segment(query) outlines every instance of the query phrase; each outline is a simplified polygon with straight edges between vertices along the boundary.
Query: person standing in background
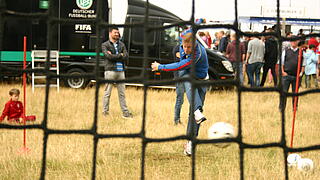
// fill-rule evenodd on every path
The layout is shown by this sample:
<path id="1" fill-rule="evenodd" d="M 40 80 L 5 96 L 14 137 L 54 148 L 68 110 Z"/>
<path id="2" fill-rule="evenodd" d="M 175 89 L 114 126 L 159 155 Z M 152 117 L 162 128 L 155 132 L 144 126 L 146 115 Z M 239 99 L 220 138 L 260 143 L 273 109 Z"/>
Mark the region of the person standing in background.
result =
<path id="1" fill-rule="evenodd" d="M 264 63 L 264 56 L 265 50 L 264 43 L 257 37 L 253 37 L 253 39 L 248 43 L 248 47 L 246 60 L 247 64 L 247 68 L 250 84 L 251 87 L 256 87 L 260 86 L 260 72 L 262 67 Z"/>
<path id="2" fill-rule="evenodd" d="M 268 36 L 266 37 L 265 46 L 265 52 L 264 56 L 265 62 L 263 68 L 263 73 L 261 82 L 260 86 L 263 87 L 267 77 L 269 69 L 271 70 L 271 73 L 273 78 L 274 86 L 277 86 L 277 76 L 275 70 L 276 65 L 278 57 L 278 44 L 276 40 L 275 40 L 273 36 Z M 266 32 L 273 32 L 273 30 L 271 29 L 267 29 Z"/>
<path id="3" fill-rule="evenodd" d="M 296 91 L 296 82 L 297 74 L 299 78 L 301 78 L 304 72 L 305 61 L 303 58 L 301 64 L 301 70 L 299 75 L 297 71 L 297 70 L 299 58 L 299 52 L 300 50 L 298 46 L 299 41 L 295 41 L 291 41 L 291 47 L 286 49 L 282 52 L 282 58 L 281 56 L 282 65 L 281 70 L 283 78 L 283 91 L 287 93 L 291 84 L 292 92 L 295 93 Z M 284 110 L 286 107 L 286 103 L 287 99 L 286 94 L 280 101 L 279 107 L 280 111 L 283 106 Z M 294 98 L 292 98 L 292 104 L 294 110 Z M 298 106 L 298 100 L 296 105 Z"/>
<path id="4" fill-rule="evenodd" d="M 230 61 L 232 64 L 234 70 L 235 70 L 236 72 L 239 67 L 239 72 L 237 72 L 240 76 L 240 82 L 242 85 L 243 81 L 243 63 L 245 56 L 245 46 L 243 42 L 239 42 L 239 58 L 241 59 L 237 59 L 236 50 L 237 46 L 236 45 L 236 34 L 234 33 L 232 33 L 230 37 L 231 43 L 228 44 L 226 51 L 226 56 Z M 237 65 L 239 66 L 237 69 Z"/>
<path id="5" fill-rule="evenodd" d="M 316 49 L 314 44 L 310 44 L 308 49 L 303 54 L 303 56 L 306 62 L 305 69 L 305 76 L 306 74 L 305 82 L 306 88 L 310 88 L 311 86 L 311 77 L 313 78 L 314 82 L 316 88 L 318 88 L 318 83 L 316 75 L 316 72 L 318 60 L 316 53 L 314 52 L 315 50 Z"/>
<path id="6" fill-rule="evenodd" d="M 181 124 L 180 114 L 181 112 L 182 105 L 184 102 L 184 93 L 185 91 L 184 84 L 183 82 L 179 82 L 177 83 L 176 84 L 176 100 L 174 112 L 174 124 L 176 125 Z M 178 46 L 175 46 L 172 53 L 176 63 L 180 61 L 180 45 L 176 45 Z M 175 71 L 173 72 L 174 76 L 174 78 L 177 78 L 181 76 L 179 75 L 184 73 L 181 71 Z"/>
<path id="7" fill-rule="evenodd" d="M 311 37 L 308 41 L 308 46 L 312 45 L 311 44 L 315 46 L 313 47 L 318 47 L 319 43 L 317 39 L 315 37 Z M 316 48 L 314 48 L 314 52 L 316 52 Z M 312 32 L 311 34 L 313 34 Z"/>
<path id="8" fill-rule="evenodd" d="M 213 49 L 218 50 L 218 46 L 220 41 L 219 32 L 215 32 L 213 42 Z"/>
<path id="9" fill-rule="evenodd" d="M 125 63 L 128 59 L 128 53 L 125 46 L 123 42 L 120 41 L 120 35 L 118 27 L 110 27 L 109 30 L 109 40 L 105 42 L 101 45 L 104 56 L 106 61 L 104 74 L 106 80 L 125 80 Z M 133 116 L 128 109 L 126 104 L 125 91 L 125 83 L 118 83 L 117 85 L 120 106 L 123 114 L 122 115 L 123 118 L 133 118 Z M 103 103 L 103 115 L 105 116 L 109 114 L 109 105 L 110 99 L 113 83 L 106 83 L 104 94 Z"/>
<path id="10" fill-rule="evenodd" d="M 212 39 L 209 32 L 207 31 L 205 31 L 205 34 L 207 38 L 207 44 L 209 49 L 211 49 Z"/>
<path id="11" fill-rule="evenodd" d="M 198 34 L 204 42 L 208 45 L 208 41 L 207 37 L 204 32 L 200 32 L 202 31 L 198 32 Z"/>
<path id="12" fill-rule="evenodd" d="M 228 43 L 228 39 L 227 36 L 226 36 L 224 31 L 220 31 L 219 34 L 220 40 L 218 46 L 218 51 L 219 51 L 224 54 L 225 54 Z"/>

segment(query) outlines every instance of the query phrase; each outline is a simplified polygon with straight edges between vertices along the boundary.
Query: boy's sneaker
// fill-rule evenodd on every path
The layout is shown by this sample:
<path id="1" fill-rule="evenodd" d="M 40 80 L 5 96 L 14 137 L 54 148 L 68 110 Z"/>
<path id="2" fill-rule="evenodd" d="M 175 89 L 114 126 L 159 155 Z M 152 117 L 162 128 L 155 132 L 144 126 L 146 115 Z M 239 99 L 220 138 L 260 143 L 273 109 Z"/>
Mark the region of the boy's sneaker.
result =
<path id="1" fill-rule="evenodd" d="M 199 109 L 197 109 L 194 113 L 195 117 L 195 120 L 197 124 L 201 124 L 202 122 L 206 120 L 205 116 L 203 115 Z"/>
<path id="2" fill-rule="evenodd" d="M 192 141 L 187 141 L 187 142 L 184 147 L 184 154 L 187 156 L 191 156 L 192 154 Z"/>
<path id="3" fill-rule="evenodd" d="M 123 113 L 123 116 L 121 117 L 128 119 L 132 119 L 133 117 L 132 113 L 128 112 Z"/>

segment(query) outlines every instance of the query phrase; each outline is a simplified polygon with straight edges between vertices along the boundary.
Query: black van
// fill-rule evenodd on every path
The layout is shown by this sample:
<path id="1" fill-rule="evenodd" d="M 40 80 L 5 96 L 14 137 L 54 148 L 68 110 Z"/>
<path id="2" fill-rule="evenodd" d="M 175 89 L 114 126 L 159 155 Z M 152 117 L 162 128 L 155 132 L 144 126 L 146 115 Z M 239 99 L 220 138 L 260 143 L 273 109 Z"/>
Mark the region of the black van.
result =
<path id="1" fill-rule="evenodd" d="M 95 50 L 96 46 L 96 30 L 93 19 L 97 16 L 97 0 L 89 0 L 85 1 L 75 0 L 58 0 L 56 1 L 50 1 L 53 14 L 56 19 L 65 21 L 57 24 L 50 30 L 52 33 L 50 44 L 51 48 L 59 51 L 60 74 L 79 75 L 85 73 L 93 73 L 95 68 L 96 56 Z M 44 50 L 47 46 L 47 23 L 42 17 L 30 19 L 5 19 L 0 31 L 4 34 L 0 40 L 0 78 L 12 76 L 22 76 L 18 71 L 13 71 L 7 68 L 12 67 L 17 69 L 22 67 L 23 54 L 22 50 L 23 36 L 27 36 L 28 40 L 27 47 L 27 61 L 29 65 L 31 61 L 31 50 Z M 172 49 L 178 43 L 179 31 L 179 26 L 165 29 L 153 31 L 148 34 L 148 58 L 149 64 L 155 60 L 161 63 L 171 63 L 173 59 L 172 54 Z M 122 41 L 126 44 L 129 54 L 129 60 L 127 65 L 126 78 L 140 76 L 143 68 L 144 40 L 144 30 L 142 26 L 136 26 L 134 27 L 125 27 L 122 36 Z M 49 5 L 47 0 L 2 0 L 2 6 L 9 11 L 1 11 L 5 17 L 11 16 L 15 11 L 24 13 L 47 12 Z M 230 63 L 226 58 L 211 50 L 207 49 L 210 67 L 209 74 L 212 79 L 226 79 L 233 78 L 233 71 Z M 149 26 L 156 27 L 168 25 L 182 21 L 179 17 L 155 5 L 149 4 Z M 130 24 L 143 23 L 145 16 L 145 12 L 146 2 L 141 0 L 128 0 L 127 8 L 125 16 L 125 21 L 119 24 Z M 89 78 L 67 78 L 62 81 L 71 88 L 85 88 L 91 79 Z M 149 77 L 152 79 L 172 79 L 173 76 L 171 72 L 166 72 L 156 73 L 149 71 Z M 108 1 L 102 1 L 102 16 L 105 22 L 111 22 Z M 108 38 L 108 32 L 102 29 L 101 38 L 103 42 Z M 101 57 L 100 70 L 103 78 L 103 57 Z M 70 19 L 77 20 L 77 22 L 69 22 Z M 112 9 L 113 12 L 118 9 Z"/>

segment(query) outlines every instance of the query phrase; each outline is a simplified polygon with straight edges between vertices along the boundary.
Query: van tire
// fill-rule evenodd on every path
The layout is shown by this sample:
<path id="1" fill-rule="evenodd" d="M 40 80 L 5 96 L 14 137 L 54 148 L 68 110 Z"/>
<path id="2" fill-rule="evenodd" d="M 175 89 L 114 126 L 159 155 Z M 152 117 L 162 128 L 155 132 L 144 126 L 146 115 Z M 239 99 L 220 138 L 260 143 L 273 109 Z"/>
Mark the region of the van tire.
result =
<path id="1" fill-rule="evenodd" d="M 87 79 L 83 77 L 84 78 L 66 78 L 65 81 L 64 80 L 66 86 L 72 88 L 78 89 L 81 88 L 85 88 L 87 86 L 88 82 L 88 80 Z M 79 68 L 75 68 L 71 69 L 67 71 L 67 75 L 82 75 L 86 72 L 85 71 Z"/>

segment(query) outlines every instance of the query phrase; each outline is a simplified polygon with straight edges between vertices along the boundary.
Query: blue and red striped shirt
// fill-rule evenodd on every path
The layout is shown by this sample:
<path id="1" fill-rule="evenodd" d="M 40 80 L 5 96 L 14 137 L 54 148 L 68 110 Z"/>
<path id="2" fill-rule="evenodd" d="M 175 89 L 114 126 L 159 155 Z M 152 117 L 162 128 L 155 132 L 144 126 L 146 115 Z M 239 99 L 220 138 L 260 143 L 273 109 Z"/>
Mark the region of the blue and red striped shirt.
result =
<path id="1" fill-rule="evenodd" d="M 194 52 L 194 56 L 192 58 L 192 54 L 186 54 L 183 49 L 182 44 L 179 49 L 180 53 L 180 61 L 178 62 L 173 63 L 169 64 L 161 64 L 158 66 L 158 70 L 167 71 L 172 71 L 187 70 L 184 72 L 190 73 L 191 69 L 192 62 L 194 59 L 195 71 L 196 78 L 203 79 L 207 77 L 209 65 L 208 64 L 208 59 L 207 54 L 205 49 L 200 43 L 196 42 L 196 44 Z"/>

